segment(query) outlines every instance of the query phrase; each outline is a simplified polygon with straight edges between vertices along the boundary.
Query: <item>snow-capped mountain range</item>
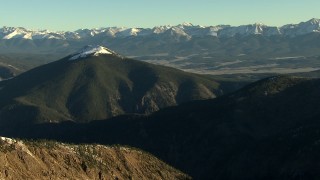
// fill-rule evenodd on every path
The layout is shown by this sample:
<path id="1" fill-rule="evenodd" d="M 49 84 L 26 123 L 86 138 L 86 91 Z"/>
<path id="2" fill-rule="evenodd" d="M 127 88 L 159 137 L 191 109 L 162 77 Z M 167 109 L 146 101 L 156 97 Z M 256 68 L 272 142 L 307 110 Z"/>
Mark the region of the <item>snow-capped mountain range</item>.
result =
<path id="1" fill-rule="evenodd" d="M 148 36 L 165 34 L 182 36 L 187 38 L 208 36 L 227 37 L 232 37 L 238 35 L 243 35 L 260 34 L 266 36 L 281 35 L 293 37 L 314 32 L 320 33 L 320 19 L 315 19 L 315 18 L 308 21 L 297 24 L 290 24 L 279 27 L 268 26 L 260 23 L 257 23 L 249 25 L 243 25 L 235 27 L 229 25 L 207 26 L 194 25 L 190 23 L 185 23 L 174 26 L 169 25 L 165 26 L 159 26 L 152 28 L 136 28 L 114 27 L 87 29 L 82 29 L 72 32 L 67 31 L 65 32 L 55 32 L 47 30 L 30 30 L 20 27 L 6 27 L 0 28 L 0 39 L 28 39 L 32 40 L 41 39 L 52 39 L 73 40 L 86 39 L 94 37 L 102 37 L 121 38 L 135 36 Z"/>

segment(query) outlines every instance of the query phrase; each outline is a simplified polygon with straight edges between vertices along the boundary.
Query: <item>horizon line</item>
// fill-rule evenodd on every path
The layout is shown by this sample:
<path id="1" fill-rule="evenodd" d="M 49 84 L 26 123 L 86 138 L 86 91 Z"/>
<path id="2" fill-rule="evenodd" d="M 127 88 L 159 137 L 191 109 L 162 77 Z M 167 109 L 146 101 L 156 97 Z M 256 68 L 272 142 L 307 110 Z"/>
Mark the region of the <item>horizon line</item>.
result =
<path id="1" fill-rule="evenodd" d="M 292 23 L 284 24 L 279 26 L 275 25 L 271 25 L 265 24 L 262 22 L 257 22 L 246 24 L 235 25 L 227 24 L 207 25 L 196 24 L 189 22 L 185 22 L 174 25 L 170 24 L 158 25 L 146 27 L 141 27 L 117 26 L 105 26 L 89 28 L 90 27 L 84 28 L 78 28 L 74 30 L 52 30 L 48 28 L 29 28 L 25 26 L 9 26 L 3 25 L 0 29 L 7 28 L 24 28 L 25 30 L 34 31 L 43 31 L 60 32 L 74 32 L 78 30 L 86 30 L 84 29 L 93 30 L 95 29 L 98 30 L 105 28 L 128 28 L 147 29 L 152 29 L 156 27 L 161 27 L 166 26 L 173 27 L 181 25 L 188 24 L 191 26 L 210 27 L 228 26 L 232 27 L 236 27 L 252 25 L 259 24 L 271 27 L 282 27 L 288 25 L 296 25 L 304 22 L 308 22 L 313 20 L 317 20 L 320 21 L 320 18 L 312 18 L 306 21 L 301 21 L 298 23 Z"/>

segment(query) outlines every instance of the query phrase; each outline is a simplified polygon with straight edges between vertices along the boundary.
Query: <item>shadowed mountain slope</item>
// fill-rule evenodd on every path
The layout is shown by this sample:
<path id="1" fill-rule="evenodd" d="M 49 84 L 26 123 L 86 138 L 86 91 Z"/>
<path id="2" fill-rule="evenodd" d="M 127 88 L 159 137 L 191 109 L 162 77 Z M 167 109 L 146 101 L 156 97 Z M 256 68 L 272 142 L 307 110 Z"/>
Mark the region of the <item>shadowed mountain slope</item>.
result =
<path id="1" fill-rule="evenodd" d="M 105 121 L 94 121 L 88 124 L 79 124 L 69 123 L 36 125 L 19 129 L 9 132 L 8 128 L 2 128 L 2 133 L 23 137 L 56 139 L 71 142 L 97 142 L 105 144 L 124 144 L 141 148 L 157 156 L 171 165 L 184 171 L 196 179 L 315 179 L 320 176 L 318 169 L 320 168 L 319 146 L 320 110 L 320 80 L 285 76 L 281 76 L 265 79 L 247 86 L 235 93 L 211 100 L 197 101 L 183 104 L 176 107 L 165 108 L 149 116 L 121 116 Z"/>
<path id="2" fill-rule="evenodd" d="M 15 78 L 0 83 L 0 121 L 10 123 L 33 122 L 41 123 L 46 122 L 59 122 L 67 120 L 71 120 L 77 122 L 88 122 L 92 120 L 104 119 L 126 113 L 150 113 L 165 107 L 179 104 L 183 102 L 200 99 L 206 99 L 213 98 L 223 93 L 219 90 L 219 84 L 208 77 L 185 72 L 171 68 L 149 64 L 134 60 L 124 58 L 113 52 L 108 53 L 92 52 L 95 50 L 103 51 L 103 47 L 99 47 L 87 52 L 81 52 L 52 63 L 38 67 L 20 75 Z"/>

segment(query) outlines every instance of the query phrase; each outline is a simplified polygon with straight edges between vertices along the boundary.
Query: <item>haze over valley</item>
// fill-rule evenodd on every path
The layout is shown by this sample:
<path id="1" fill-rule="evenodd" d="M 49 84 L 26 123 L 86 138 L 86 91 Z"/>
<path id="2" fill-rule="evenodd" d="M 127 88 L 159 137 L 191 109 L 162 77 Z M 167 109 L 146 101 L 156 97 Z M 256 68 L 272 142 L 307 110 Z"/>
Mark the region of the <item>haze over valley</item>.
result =
<path id="1" fill-rule="evenodd" d="M 306 72 L 319 69 L 319 36 L 320 32 L 319 19 L 314 18 L 298 24 L 289 24 L 278 27 L 269 26 L 259 23 L 249 25 L 233 26 L 228 25 L 208 26 L 193 25 L 190 23 L 185 23 L 174 26 L 157 26 L 153 28 L 125 28 L 116 27 L 89 29 L 82 29 L 72 32 L 52 32 L 48 30 L 36 31 L 28 30 L 24 28 L 10 27 L 4 27 L 0 29 L 0 52 L 4 55 L 0 60 L 2 67 L 7 66 L 13 74 L 18 74 L 11 68 L 15 67 L 24 70 L 64 57 L 76 51 L 89 44 L 106 46 L 125 56 L 155 64 L 159 64 L 176 68 L 195 73 L 216 75 L 227 74 L 260 73 L 279 73 L 284 74 L 298 72 Z M 13 64 L 9 64 L 7 58 L 11 59 L 26 60 L 24 67 L 13 61 Z M 2 76 L 9 76 L 11 75 L 3 71 Z M 39 61 L 40 58 L 45 60 Z M 32 59 L 28 61 L 25 59 Z"/>

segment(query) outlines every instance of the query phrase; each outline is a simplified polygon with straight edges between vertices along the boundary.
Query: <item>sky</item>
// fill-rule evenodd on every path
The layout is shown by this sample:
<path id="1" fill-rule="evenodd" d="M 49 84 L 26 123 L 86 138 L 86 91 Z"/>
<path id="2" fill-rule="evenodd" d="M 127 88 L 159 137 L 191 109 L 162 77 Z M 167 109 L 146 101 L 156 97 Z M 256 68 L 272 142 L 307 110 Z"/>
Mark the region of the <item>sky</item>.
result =
<path id="1" fill-rule="evenodd" d="M 15 27 L 24 27 L 30 29 L 47 29 L 57 31 L 61 30 L 68 31 L 73 31 L 82 28 L 90 28 L 111 27 L 115 26 L 122 27 L 152 27 L 162 25 L 176 25 L 185 22 L 189 22 L 195 25 L 205 25 L 203 26 L 226 24 L 235 26 L 259 22 L 267 25 L 278 26 L 291 23 L 298 23 L 302 21 L 306 21 L 312 18 L 320 18 L 320 0 L 0 0 L 0 27 L 4 26 Z"/>

